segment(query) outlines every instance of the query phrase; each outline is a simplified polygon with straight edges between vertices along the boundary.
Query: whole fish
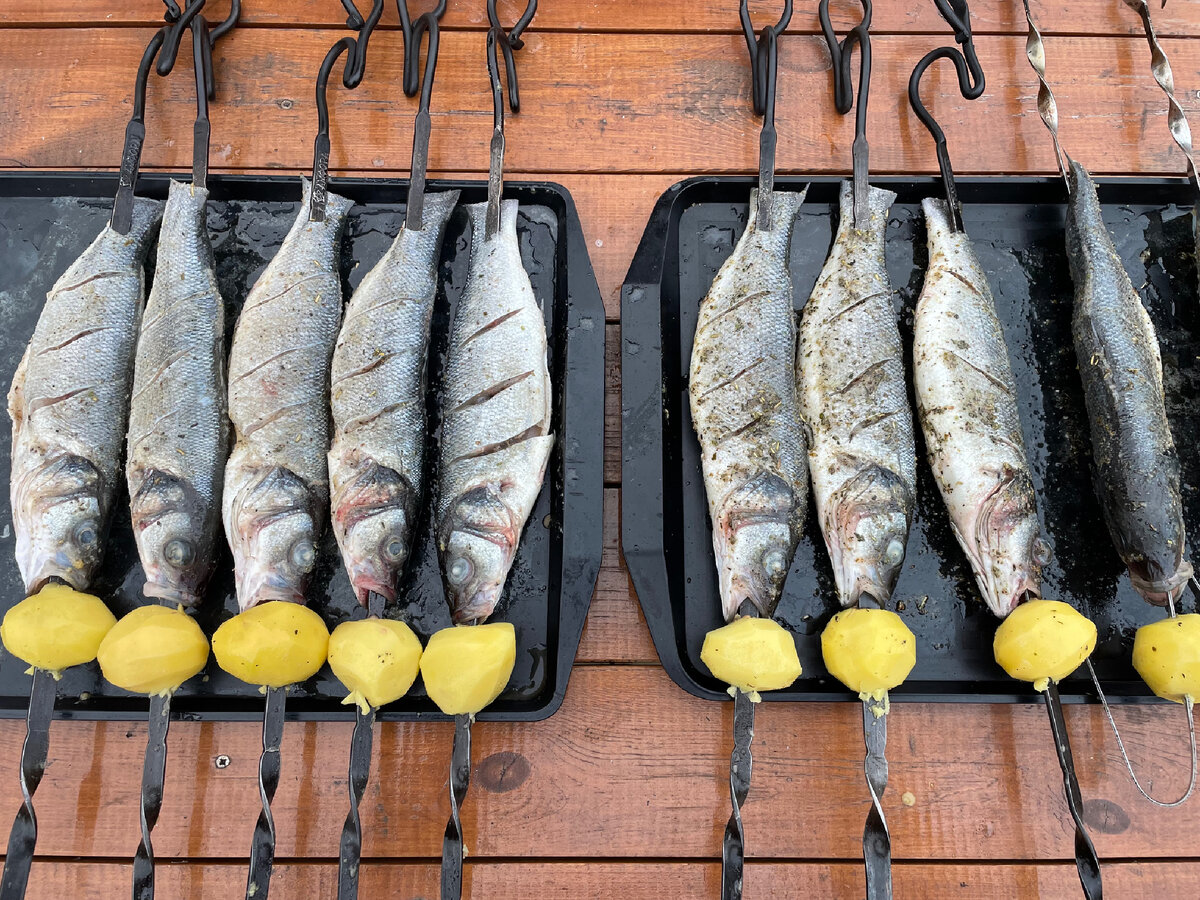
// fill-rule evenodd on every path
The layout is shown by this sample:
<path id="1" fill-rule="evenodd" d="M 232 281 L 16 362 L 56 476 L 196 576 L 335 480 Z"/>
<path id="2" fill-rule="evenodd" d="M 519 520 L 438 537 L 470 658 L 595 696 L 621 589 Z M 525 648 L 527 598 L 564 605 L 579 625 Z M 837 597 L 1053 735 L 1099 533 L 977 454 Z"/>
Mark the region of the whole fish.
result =
<path id="1" fill-rule="evenodd" d="M 689 378 L 690 409 L 702 452 L 702 467 L 712 524 L 713 544 L 724 618 L 731 620 L 747 600 L 765 617 L 774 612 L 800 536 L 807 498 L 806 443 L 796 401 L 796 329 L 788 264 L 791 235 L 804 193 L 776 192 L 772 199 L 772 228 L 761 231 L 757 226 L 757 190 L 751 192 L 749 221 L 731 256 L 724 262 L 700 307 L 691 356 Z"/>
<path id="2" fill-rule="evenodd" d="M 113 496 L 117 487 L 127 419 L 135 349 L 144 300 L 144 263 L 161 219 L 162 205 L 157 202 L 138 198 L 134 205 L 131 231 L 125 236 L 107 226 L 50 290 L 28 346 L 14 376 L 7 400 L 13 435 L 10 490 L 17 560 L 27 593 L 36 592 L 49 578 L 59 578 L 78 590 L 87 589 L 99 564 Z"/>
<path id="3" fill-rule="evenodd" d="M 224 305 L 216 279 L 214 259 L 206 221 L 208 190 L 172 180 L 163 217 L 154 281 L 147 301 L 137 345 L 129 419 L 126 469 L 134 534 L 146 579 L 144 594 L 149 597 L 190 606 L 197 603 L 213 569 L 227 441 Z"/>
<path id="4" fill-rule="evenodd" d="M 377 592 L 389 602 L 396 600 L 396 584 L 409 554 L 421 495 L 425 437 L 425 375 L 431 316 L 437 289 L 439 256 L 446 226 L 457 203 L 459 191 L 426 195 L 423 226 L 418 231 L 402 227 L 387 253 L 366 276 L 350 300 L 333 356 L 331 396 L 334 432 L 328 463 L 332 490 L 333 528 L 358 601 L 366 606 L 368 592 Z"/>
<path id="5" fill-rule="evenodd" d="M 933 473 L 950 516 L 953 531 L 968 558 L 985 602 L 996 616 L 1004 617 L 1027 596 L 1040 596 L 1040 569 L 1049 560 L 1049 548 L 1040 535 L 1035 491 L 1026 456 L 1011 365 L 990 288 L 967 235 L 953 230 L 946 202 L 926 198 L 922 203 L 928 231 L 929 264 L 914 320 L 914 370 L 918 412 Z"/>
<path id="6" fill-rule="evenodd" d="M 342 299 L 339 265 L 341 238 L 352 201 L 329 193 L 324 221 L 316 222 L 309 219 L 310 183 L 305 178 L 300 213 L 276 255 L 251 289 L 237 322 L 229 362 L 229 415 L 234 427 L 235 445 L 225 471 L 222 518 L 234 559 L 239 607 L 244 610 L 267 600 L 302 601 L 316 559 L 316 542 L 326 521 L 329 498 L 328 471 L 330 361 L 340 322 Z"/>
<path id="7" fill-rule="evenodd" d="M 1110 535 L 1136 589 L 1148 602 L 1163 605 L 1179 596 L 1193 571 L 1184 555 L 1186 539 L 1182 516 L 1180 464 L 1165 412 L 1160 352 L 1156 332 L 1115 250 L 1103 219 L 1094 184 L 1081 164 L 1071 162 L 1066 248 L 1075 288 L 1073 335 L 1090 427 L 1095 467 L 1095 484 Z"/>
<path id="8" fill-rule="evenodd" d="M 468 206 L 473 235 L 466 287 L 454 317 L 443 376 L 443 410 L 438 495 L 436 503 L 437 543 L 454 622 L 483 622 L 493 612 L 512 564 L 522 529 L 540 491 L 553 441 L 551 429 L 551 397 L 544 318 L 522 263 L 516 234 L 517 200 L 502 202 L 500 230 L 490 238 L 485 237 L 486 203 Z"/>
<path id="9" fill-rule="evenodd" d="M 912 418 L 909 407 L 902 348 L 885 261 L 885 231 L 894 193 L 878 188 L 869 188 L 869 221 L 855 224 L 852 183 L 842 182 L 840 194 L 840 221 L 834 245 L 802 315 L 797 363 L 801 412 L 810 434 L 809 464 L 819 521 L 833 567 L 841 605 L 854 606 L 864 594 L 882 607 L 890 598 L 903 562 L 915 498 L 916 463 Z"/>

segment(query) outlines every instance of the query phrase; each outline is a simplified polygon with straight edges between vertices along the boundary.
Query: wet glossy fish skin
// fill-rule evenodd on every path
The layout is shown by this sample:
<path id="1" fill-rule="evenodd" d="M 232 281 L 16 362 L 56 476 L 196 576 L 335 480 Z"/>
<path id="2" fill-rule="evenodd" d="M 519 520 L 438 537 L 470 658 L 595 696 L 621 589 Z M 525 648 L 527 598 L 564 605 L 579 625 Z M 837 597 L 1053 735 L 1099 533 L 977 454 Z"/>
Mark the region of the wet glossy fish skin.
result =
<path id="1" fill-rule="evenodd" d="M 473 233 L 467 284 L 454 318 L 443 375 L 443 411 L 436 513 L 437 541 L 447 593 L 455 623 L 483 621 L 492 614 L 512 565 L 522 529 L 540 491 L 554 438 L 550 432 L 552 391 L 547 364 L 547 345 L 544 318 L 522 263 L 516 232 L 517 201 L 503 201 L 500 231 L 489 240 L 485 238 L 486 203 L 467 206 Z"/>
<path id="2" fill-rule="evenodd" d="M 392 603 L 396 598 L 396 585 L 410 552 L 421 493 L 425 438 L 425 375 L 431 316 L 437 291 L 439 258 L 445 229 L 457 203 L 459 191 L 426 195 L 421 230 L 402 228 L 387 253 L 365 277 L 348 304 L 332 361 L 331 404 L 335 432 L 328 458 L 334 529 L 343 559 L 360 604 L 366 604 L 372 590 Z"/>
<path id="3" fill-rule="evenodd" d="M 888 603 L 903 563 L 915 496 L 916 466 L 912 416 L 909 406 L 902 346 L 886 268 L 884 237 L 894 193 L 876 187 L 869 190 L 870 219 L 859 227 L 854 223 L 852 183 L 843 181 L 840 193 L 840 222 L 833 248 L 802 314 L 797 361 L 799 402 L 810 437 L 809 466 L 818 516 L 832 564 L 841 606 L 853 606 L 866 594 L 879 606 Z"/>
<path id="4" fill-rule="evenodd" d="M 305 179 L 300 212 L 284 242 L 247 297 L 236 326 L 229 362 L 229 416 L 234 427 L 235 444 L 225 470 L 222 518 L 234 559 L 239 607 L 244 610 L 267 600 L 304 601 L 308 581 L 316 561 L 316 545 L 328 514 L 329 387 L 331 358 L 341 319 L 340 241 L 352 201 L 329 193 L 325 221 L 311 222 L 308 214 L 309 182 Z"/>
<path id="5" fill-rule="evenodd" d="M 1134 586 L 1148 602 L 1162 605 L 1180 595 L 1193 569 L 1184 556 L 1186 539 L 1182 516 L 1180 464 L 1166 416 L 1159 345 L 1153 324 L 1133 287 L 1106 228 L 1094 185 L 1085 169 L 1073 161 L 1070 171 L 1070 198 L 1067 223 L 1067 251 L 1076 292 L 1072 328 L 1090 426 L 1095 472 L 1095 486 L 1112 540 L 1128 569 Z"/>
<path id="6" fill-rule="evenodd" d="M 689 390 L 692 419 L 701 447 L 702 466 L 712 525 L 723 616 L 730 621 L 747 599 L 766 617 L 774 612 L 800 536 L 807 498 L 807 447 L 796 400 L 796 330 L 788 258 L 793 227 L 804 193 L 776 192 L 773 198 L 772 229 L 757 229 L 757 191 L 751 192 L 748 226 L 701 303 L 690 361 Z"/>
<path id="7" fill-rule="evenodd" d="M 128 235 L 116 234 L 108 225 L 56 283 L 48 294 L 33 335 L 14 376 L 7 402 L 13 429 L 10 490 L 18 564 L 27 593 L 37 591 L 51 577 L 60 578 L 78 590 L 87 589 L 100 562 L 108 518 L 117 484 L 128 414 L 135 345 L 144 301 L 144 263 L 159 225 L 163 207 L 157 202 L 138 198 L 134 206 L 132 226 Z"/>
<path id="8" fill-rule="evenodd" d="M 208 191 L 172 180 L 161 226 L 155 275 L 142 320 L 135 361 L 128 430 L 126 471 L 134 533 L 146 579 L 145 596 L 190 607 L 198 603 L 213 569 L 229 429 L 226 404 L 224 304 L 216 279 L 214 258 L 206 221 Z"/>
<path id="9" fill-rule="evenodd" d="M 913 355 L 918 417 L 925 437 L 930 465 L 950 516 L 953 531 L 970 562 L 983 598 L 993 613 L 1002 618 L 1027 596 L 1040 596 L 1040 569 L 1049 559 L 1049 547 L 1041 538 L 1034 487 L 1026 455 L 1010 360 L 988 282 L 966 234 L 953 232 L 945 201 L 928 199 L 922 202 L 928 231 L 929 265 L 915 315 Z"/>

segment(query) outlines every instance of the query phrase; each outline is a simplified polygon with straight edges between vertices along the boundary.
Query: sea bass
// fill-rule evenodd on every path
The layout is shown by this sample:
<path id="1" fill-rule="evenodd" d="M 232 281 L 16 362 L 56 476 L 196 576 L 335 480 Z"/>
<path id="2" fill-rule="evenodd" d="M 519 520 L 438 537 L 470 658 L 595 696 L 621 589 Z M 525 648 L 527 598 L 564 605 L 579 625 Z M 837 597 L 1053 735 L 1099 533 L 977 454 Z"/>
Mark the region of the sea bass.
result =
<path id="1" fill-rule="evenodd" d="M 950 516 L 953 531 L 968 558 L 985 602 L 996 616 L 1004 617 L 1027 596 L 1040 596 L 1040 569 L 1049 559 L 1049 548 L 1040 535 L 1035 491 L 1028 463 L 1017 405 L 1015 380 L 990 288 L 966 233 L 953 231 L 946 202 L 926 198 L 922 203 L 928 231 L 929 265 L 915 314 L 913 354 L 918 416 L 925 437 L 931 468 Z"/>
<path id="2" fill-rule="evenodd" d="M 748 225 L 731 255 L 721 267 L 699 309 L 689 371 L 690 409 L 702 452 L 702 467 L 712 524 L 713 542 L 724 618 L 731 620 L 747 599 L 765 617 L 775 609 L 800 536 L 807 499 L 806 443 L 796 401 L 796 328 L 788 263 L 791 235 L 804 193 L 776 192 L 772 198 L 772 227 L 761 231 L 757 226 L 757 190 L 752 190 Z"/>
<path id="3" fill-rule="evenodd" d="M 350 300 L 333 356 L 331 397 L 334 432 L 328 463 L 332 491 L 333 527 L 356 597 L 365 606 L 371 590 L 391 602 L 396 598 L 396 584 L 409 555 L 422 488 L 425 436 L 425 372 L 431 316 L 437 289 L 439 256 L 446 226 L 457 203 L 459 191 L 426 195 L 422 228 L 414 231 L 403 226 L 385 256 L 366 276 Z"/>
<path id="4" fill-rule="evenodd" d="M 145 596 L 188 606 L 196 605 L 213 569 L 228 433 L 226 396 L 224 305 L 216 280 L 214 259 L 206 222 L 208 190 L 172 181 L 163 217 L 154 281 L 147 301 L 137 345 L 129 419 L 126 469 L 134 534 L 146 579 Z"/>
<path id="5" fill-rule="evenodd" d="M 31 339 L 14 376 L 7 400 L 13 435 L 10 491 L 18 565 L 28 594 L 37 591 L 50 578 L 60 578 L 79 591 L 87 589 L 100 562 L 105 531 L 119 475 L 128 411 L 135 349 L 145 294 L 144 263 L 161 220 L 162 204 L 140 198 L 134 203 L 132 227 L 126 236 L 107 226 L 50 290 Z"/>
<path id="6" fill-rule="evenodd" d="M 832 564 L 841 605 L 856 605 L 864 594 L 881 607 L 889 601 L 903 562 L 914 505 L 916 469 L 912 416 L 909 407 L 902 348 L 886 269 L 884 240 L 888 214 L 896 194 L 877 188 L 869 188 L 869 221 L 855 225 L 852 183 L 842 182 L 840 194 L 840 221 L 834 245 L 802 315 L 797 362 L 799 403 L 810 434 L 809 463 L 819 521 Z"/>
<path id="7" fill-rule="evenodd" d="M 1075 290 L 1073 336 L 1091 430 L 1096 487 L 1110 535 L 1136 589 L 1149 602 L 1162 605 L 1178 597 L 1194 570 L 1184 556 L 1186 538 L 1182 518 L 1180 464 L 1165 412 L 1160 350 L 1154 327 L 1130 281 L 1104 223 L 1094 184 L 1081 164 L 1071 162 L 1066 246 Z"/>
<path id="8" fill-rule="evenodd" d="M 342 299 L 339 265 L 341 238 L 352 201 L 329 193 L 324 221 L 316 222 L 309 219 L 310 183 L 305 178 L 300 213 L 276 255 L 251 289 L 237 322 L 229 362 L 229 415 L 234 427 L 235 445 L 225 471 L 222 518 L 234 559 L 239 607 L 244 610 L 267 600 L 304 601 L 306 586 L 316 561 L 316 542 L 326 521 L 329 498 L 328 474 L 330 361 L 340 322 Z"/>
<path id="9" fill-rule="evenodd" d="M 443 410 L 436 520 L 438 548 L 454 622 L 484 622 L 495 608 L 513 561 L 521 532 L 540 491 L 554 438 L 551 434 L 551 387 L 547 365 L 547 341 L 543 316 L 521 260 L 516 231 L 517 200 L 502 202 L 500 230 L 490 238 L 485 237 L 486 204 L 468 205 L 473 235 L 466 287 L 453 321 L 443 377 Z"/>

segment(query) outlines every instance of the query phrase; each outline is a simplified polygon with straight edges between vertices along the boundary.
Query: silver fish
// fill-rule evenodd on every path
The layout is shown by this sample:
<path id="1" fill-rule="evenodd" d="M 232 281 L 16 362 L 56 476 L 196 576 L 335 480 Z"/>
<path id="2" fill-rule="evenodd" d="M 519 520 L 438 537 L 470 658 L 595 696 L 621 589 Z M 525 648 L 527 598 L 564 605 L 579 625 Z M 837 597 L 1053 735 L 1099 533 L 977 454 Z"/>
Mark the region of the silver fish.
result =
<path id="1" fill-rule="evenodd" d="M 1075 291 L 1073 336 L 1090 425 L 1097 490 L 1111 537 L 1128 569 L 1133 586 L 1150 602 L 1161 605 L 1180 596 L 1193 570 L 1184 556 L 1186 539 L 1182 516 L 1180 464 L 1166 416 L 1160 353 L 1156 332 L 1119 258 L 1104 222 L 1094 185 L 1084 167 L 1072 162 L 1069 175 L 1070 195 L 1067 223 L 1067 250 Z"/>
<path id="2" fill-rule="evenodd" d="M 422 487 L 425 435 L 425 373 L 431 316 L 437 289 L 439 256 L 446 226 L 458 200 L 459 191 L 426 195 L 423 226 L 419 231 L 402 227 L 387 253 L 366 276 L 350 300 L 333 356 L 331 397 L 334 431 L 328 462 L 332 494 L 333 526 L 343 559 L 359 602 L 366 606 L 368 592 L 377 592 L 389 602 L 396 600 L 396 584 L 409 555 Z"/>
<path id="3" fill-rule="evenodd" d="M 438 493 L 436 501 L 437 543 L 454 622 L 482 622 L 493 612 L 511 567 L 522 530 L 540 491 L 554 438 L 551 434 L 551 388 L 547 364 L 547 342 L 543 316 L 521 260 L 516 231 L 517 200 L 502 203 L 500 231 L 490 239 L 485 238 L 486 203 L 468 206 L 473 232 L 467 283 L 454 318 L 443 377 L 443 410 Z"/>
<path id="4" fill-rule="evenodd" d="M 833 247 L 802 315 L 797 359 L 799 404 L 810 435 L 809 464 L 819 521 L 832 564 L 841 605 L 854 606 L 865 593 L 879 605 L 888 603 L 903 563 L 915 496 L 916 464 L 912 417 L 909 407 L 902 348 L 885 261 L 885 231 L 894 193 L 878 188 L 869 188 L 869 221 L 856 227 L 852 183 L 842 182 L 840 194 L 840 222 Z"/>
<path id="5" fill-rule="evenodd" d="M 702 466 L 710 514 L 723 615 L 730 621 L 748 599 L 763 616 L 770 616 L 776 606 L 800 536 L 807 499 L 806 441 L 796 404 L 796 328 L 788 263 L 791 235 L 804 193 L 776 192 L 772 199 L 772 229 L 757 228 L 757 190 L 751 192 L 749 222 L 731 256 L 724 262 L 700 306 L 690 362 L 689 387 L 691 414 L 702 452 Z"/>
<path id="6" fill-rule="evenodd" d="M 228 442 L 226 397 L 224 304 L 217 285 L 213 255 L 206 220 L 208 190 L 172 180 L 163 217 L 154 281 L 147 301 L 137 345 L 129 419 L 126 470 L 134 535 L 146 577 L 145 596 L 190 606 L 197 603 L 212 571 L 219 519 L 219 506 Z"/>
<path id="7" fill-rule="evenodd" d="M 316 561 L 316 544 L 328 515 L 329 493 L 328 477 L 330 360 L 340 324 L 342 300 L 339 266 L 341 238 L 352 201 L 329 193 L 324 222 L 309 220 L 310 183 L 304 179 L 301 211 L 276 255 L 250 291 L 236 325 L 229 363 L 229 415 L 234 427 L 235 445 L 225 471 L 223 522 L 234 559 L 239 605 L 242 611 L 267 600 L 304 601 L 307 584 Z"/>
<path id="8" fill-rule="evenodd" d="M 132 228 L 125 236 L 107 226 L 50 290 L 31 339 L 14 376 L 7 402 L 12 425 L 12 469 L 10 487 L 17 560 L 27 593 L 36 592 L 50 577 L 60 578 L 78 590 L 87 589 L 102 558 L 103 538 L 118 481 L 128 413 L 135 347 L 144 299 L 144 264 L 162 215 L 162 204 L 139 198 L 134 205 Z"/>
<path id="9" fill-rule="evenodd" d="M 1012 368 L 990 288 L 967 235 L 952 229 L 946 203 L 928 198 L 922 202 L 928 231 L 929 264 L 914 320 L 914 370 L 918 412 L 933 473 L 950 516 L 953 531 L 968 558 L 985 602 L 996 616 L 1004 617 L 1027 596 L 1040 596 L 1040 569 L 1049 559 L 1049 548 L 1040 535 L 1035 491 L 1025 451 Z"/>

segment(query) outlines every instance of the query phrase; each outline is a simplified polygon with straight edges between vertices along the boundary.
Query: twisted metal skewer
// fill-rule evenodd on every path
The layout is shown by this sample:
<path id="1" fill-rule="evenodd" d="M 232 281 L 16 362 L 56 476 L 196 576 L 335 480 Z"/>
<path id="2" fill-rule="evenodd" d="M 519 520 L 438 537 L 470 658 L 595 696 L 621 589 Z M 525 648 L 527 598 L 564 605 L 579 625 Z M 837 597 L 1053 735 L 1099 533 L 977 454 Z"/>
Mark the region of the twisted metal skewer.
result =
<path id="1" fill-rule="evenodd" d="M 455 715 L 455 733 L 453 743 L 450 769 L 449 790 L 451 814 L 445 830 L 443 841 L 440 900 L 460 900 L 462 893 L 462 874 L 464 854 L 464 843 L 460 809 L 468 792 L 471 770 L 471 725 L 474 717 L 469 714 Z"/>
<path id="2" fill-rule="evenodd" d="M 20 900 L 24 897 L 37 838 L 37 820 L 32 798 L 45 772 L 49 743 L 49 732 L 56 694 L 56 682 L 52 673 L 41 669 L 34 669 L 27 719 L 27 731 L 20 758 L 20 779 L 23 802 L 15 817 L 8 843 L 3 871 L 0 881 L 0 900 Z"/>
<path id="3" fill-rule="evenodd" d="M 1102 900 L 1103 890 L 1099 859 L 1083 817 L 1083 801 L 1075 769 L 1060 696 L 1056 683 L 1050 681 L 1045 692 L 1045 700 L 1056 752 L 1063 778 L 1065 799 L 1075 826 L 1075 858 L 1078 876 L 1086 900 Z"/>
<path id="4" fill-rule="evenodd" d="M 1051 135 L 1054 146 L 1057 165 L 1069 192 L 1070 186 L 1064 157 L 1069 162 L 1069 158 L 1061 148 L 1058 132 L 1058 118 L 1057 105 L 1052 91 L 1046 79 L 1045 49 L 1041 34 L 1032 17 L 1028 0 L 1023 0 L 1028 27 L 1026 43 L 1026 56 L 1039 81 L 1037 104 L 1040 117 Z"/>
<path id="5" fill-rule="evenodd" d="M 739 11 L 740 22 L 751 59 L 752 89 L 752 100 L 755 113 L 763 118 L 759 146 L 759 177 L 756 218 L 757 228 L 762 231 L 770 230 L 777 141 L 777 134 L 774 117 L 777 75 L 778 39 L 789 23 L 792 15 L 792 0 L 785 0 L 780 18 L 774 26 L 765 26 L 756 41 L 747 0 L 741 0 Z"/>
<path id="6" fill-rule="evenodd" d="M 887 728 L 887 699 L 866 698 L 862 702 L 863 725 L 866 748 L 864 771 L 872 802 L 863 831 L 863 852 L 866 874 L 866 900 L 891 900 L 892 893 L 890 836 L 882 808 L 882 798 L 888 782 L 888 764 L 886 756 Z"/>
<path id="7" fill-rule="evenodd" d="M 503 88 L 500 77 L 498 56 L 503 56 L 508 92 L 508 105 L 514 115 L 520 112 L 519 88 L 514 53 L 525 45 L 519 36 L 532 20 L 537 8 L 537 0 L 529 0 L 525 11 L 512 28 L 506 31 L 500 21 L 496 8 L 496 0 L 488 0 L 487 11 L 490 26 L 486 42 L 489 79 L 493 97 L 493 133 L 489 148 L 489 169 L 487 210 L 485 224 L 485 237 L 489 239 L 499 233 L 501 217 L 501 202 L 503 190 L 503 164 L 506 145 L 504 130 L 505 122 Z"/>
<path id="8" fill-rule="evenodd" d="M 734 688 L 734 702 L 733 725 L 734 745 L 730 759 L 730 791 L 732 810 L 725 832 L 722 847 L 722 900 L 741 900 L 743 893 L 744 854 L 744 832 L 741 810 L 747 799 L 752 773 L 752 761 L 751 744 L 754 733 L 755 705 L 750 694 Z"/>
<path id="9" fill-rule="evenodd" d="M 286 705 L 286 688 L 268 688 L 263 721 L 263 747 L 259 763 L 259 788 L 262 808 L 256 823 L 252 841 L 246 893 L 247 900 L 267 900 L 275 851 L 276 832 L 271 805 L 279 783 L 281 766 L 281 749 Z"/>
<path id="10" fill-rule="evenodd" d="M 151 698 L 148 719 L 148 734 L 144 760 L 140 799 L 140 816 L 141 838 L 134 856 L 132 897 L 136 900 L 150 900 L 154 897 L 155 885 L 155 864 L 151 835 L 160 814 L 163 797 L 167 751 L 167 738 L 170 719 L 170 695 L 156 695 Z"/>

